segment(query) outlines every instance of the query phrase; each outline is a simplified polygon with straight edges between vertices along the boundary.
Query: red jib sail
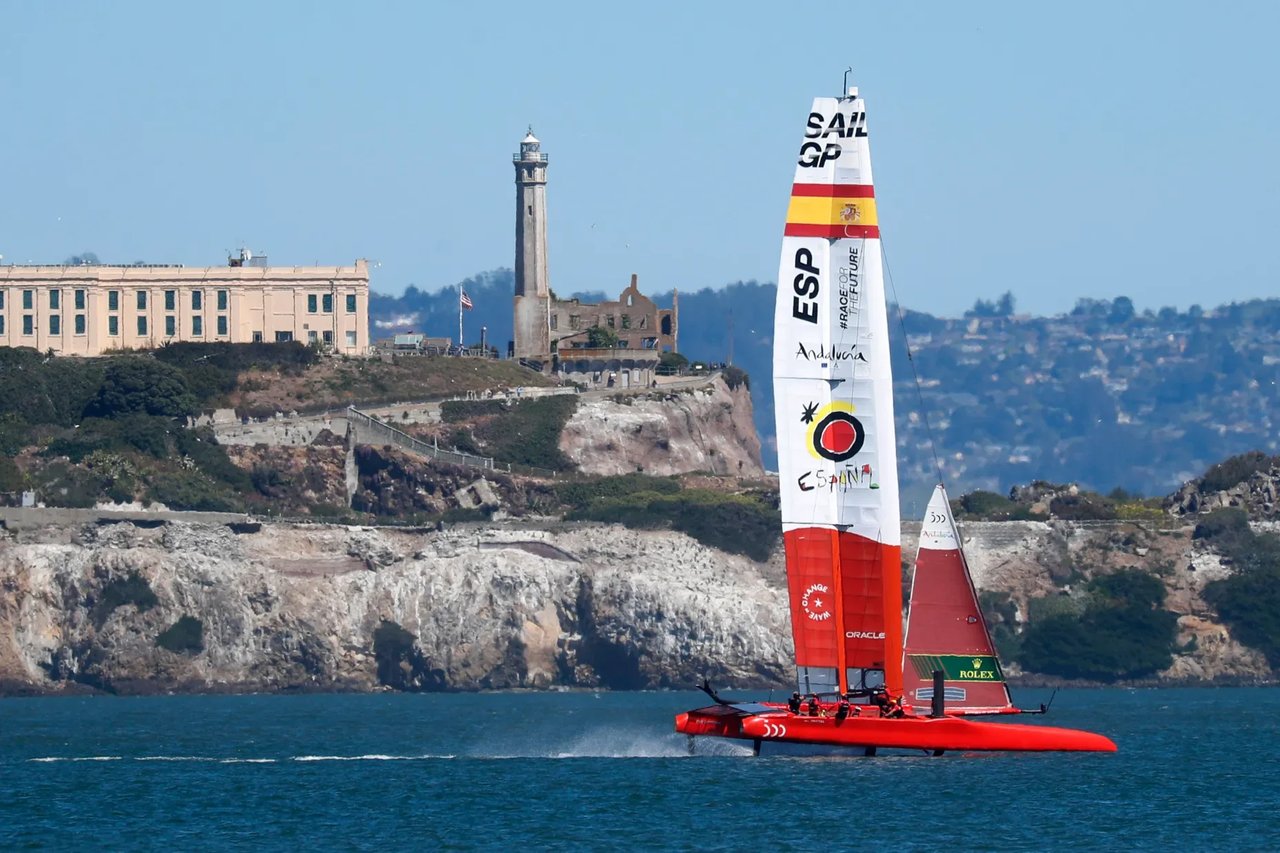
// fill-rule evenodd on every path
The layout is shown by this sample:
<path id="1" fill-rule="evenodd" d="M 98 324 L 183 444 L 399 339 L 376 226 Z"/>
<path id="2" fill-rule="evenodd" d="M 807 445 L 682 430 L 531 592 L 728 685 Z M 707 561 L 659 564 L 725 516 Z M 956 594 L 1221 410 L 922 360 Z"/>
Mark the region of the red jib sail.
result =
<path id="1" fill-rule="evenodd" d="M 865 102 L 852 89 L 845 98 L 816 98 L 802 125 L 782 247 L 774 330 L 774 385 L 782 517 L 799 690 L 806 693 L 848 693 L 883 687 L 901 694 L 902 632 L 897 467 L 886 305 Z"/>
<path id="2" fill-rule="evenodd" d="M 937 486 L 930 501 L 922 527 L 910 598 L 904 654 L 904 684 L 909 702 L 928 705 L 933 697 L 933 671 L 943 672 L 945 707 L 951 713 L 1008 713 L 1014 710 L 961 547 L 959 537 L 943 485 Z"/>

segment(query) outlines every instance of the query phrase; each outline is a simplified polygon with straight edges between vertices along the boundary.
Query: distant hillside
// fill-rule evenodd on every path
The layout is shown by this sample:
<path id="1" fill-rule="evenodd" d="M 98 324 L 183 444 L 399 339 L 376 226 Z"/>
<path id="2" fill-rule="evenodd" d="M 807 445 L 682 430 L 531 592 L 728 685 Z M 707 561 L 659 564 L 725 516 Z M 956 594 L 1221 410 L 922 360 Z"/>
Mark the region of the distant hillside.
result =
<path id="1" fill-rule="evenodd" d="M 1165 494 L 1226 456 L 1254 449 L 1277 452 L 1274 424 L 1280 416 L 1280 300 L 1265 300 L 1207 310 L 1137 312 L 1128 298 L 1081 301 L 1070 314 L 1046 318 L 1015 315 L 1012 300 L 979 301 L 967 317 L 945 318 L 908 310 L 903 320 L 923 387 L 918 397 L 895 312 L 890 333 L 897 388 L 896 396 L 904 494 L 920 491 L 922 500 L 935 476 L 922 412 L 932 428 L 947 479 L 955 493 L 980 488 L 1006 492 L 1013 484 L 1038 479 L 1073 482 L 1104 491 L 1117 486 L 1145 494 Z M 766 466 L 776 467 L 771 374 L 773 284 L 742 283 L 680 294 L 680 350 L 693 360 L 731 360 L 750 374 L 756 425 L 763 441 Z M 408 320 L 410 328 L 436 335 L 457 335 L 457 290 L 427 293 L 411 288 L 401 297 L 373 296 L 370 314 L 375 321 Z M 464 284 L 476 307 L 466 317 L 469 341 L 478 340 L 480 325 L 488 325 L 490 341 L 503 349 L 511 333 L 511 271 L 501 270 L 471 278 Z M 671 293 L 651 294 L 664 306 L 671 304 Z"/>

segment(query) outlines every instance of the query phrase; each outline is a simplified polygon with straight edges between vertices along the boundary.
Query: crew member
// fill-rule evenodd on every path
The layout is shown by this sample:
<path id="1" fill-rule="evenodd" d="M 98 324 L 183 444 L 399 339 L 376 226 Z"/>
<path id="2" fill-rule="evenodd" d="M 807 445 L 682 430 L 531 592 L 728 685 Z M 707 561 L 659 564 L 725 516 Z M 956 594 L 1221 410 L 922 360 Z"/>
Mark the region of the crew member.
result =
<path id="1" fill-rule="evenodd" d="M 817 694 L 812 694 L 809 703 L 809 716 L 815 717 L 820 716 L 821 712 L 819 701 Z"/>
<path id="2" fill-rule="evenodd" d="M 850 714 L 850 704 L 848 700 L 842 697 L 838 705 L 835 714 L 836 721 L 842 721 Z"/>
<path id="3" fill-rule="evenodd" d="M 898 698 L 886 693 L 884 703 L 881 707 L 881 712 L 882 716 L 890 718 L 896 718 L 903 717 L 905 713 L 900 700 Z"/>
<path id="4" fill-rule="evenodd" d="M 801 695 L 798 691 L 793 693 L 788 701 L 788 707 L 791 713 L 799 715 L 802 702 Z"/>

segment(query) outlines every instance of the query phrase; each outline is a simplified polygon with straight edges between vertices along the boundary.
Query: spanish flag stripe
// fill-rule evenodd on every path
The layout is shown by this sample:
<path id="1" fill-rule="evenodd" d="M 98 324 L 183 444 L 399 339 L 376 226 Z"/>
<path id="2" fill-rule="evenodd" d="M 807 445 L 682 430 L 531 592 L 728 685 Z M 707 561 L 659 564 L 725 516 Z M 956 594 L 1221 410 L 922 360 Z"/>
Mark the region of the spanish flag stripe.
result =
<path id="1" fill-rule="evenodd" d="M 792 197 L 786 219 L 787 223 L 824 224 L 878 225 L 878 221 L 875 200 L 867 198 L 857 199 L 798 197 Z"/>
<path id="2" fill-rule="evenodd" d="M 824 197 L 874 198 L 874 185 L 832 184 L 812 184 L 794 183 L 791 196 Z"/>
<path id="3" fill-rule="evenodd" d="M 784 230 L 784 236 L 805 237 L 821 237 L 829 239 L 854 238 L 867 238 L 878 239 L 880 235 L 878 226 L 870 225 L 818 224 L 794 223 L 787 223 Z"/>

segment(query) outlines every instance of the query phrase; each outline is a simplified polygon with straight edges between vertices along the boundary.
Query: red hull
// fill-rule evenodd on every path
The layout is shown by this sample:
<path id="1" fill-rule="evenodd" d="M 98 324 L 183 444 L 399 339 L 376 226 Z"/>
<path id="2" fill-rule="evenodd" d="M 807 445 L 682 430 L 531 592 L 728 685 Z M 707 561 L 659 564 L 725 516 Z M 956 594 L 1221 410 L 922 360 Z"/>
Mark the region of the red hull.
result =
<path id="1" fill-rule="evenodd" d="M 978 722 L 949 716 L 940 718 L 919 717 L 887 718 L 872 716 L 850 716 L 840 721 L 832 717 L 811 717 L 770 710 L 754 713 L 731 706 L 710 706 L 676 715 L 676 731 L 690 735 L 713 736 L 764 742 L 778 742 L 862 748 L 896 748 L 932 751 L 1059 751 L 1116 752 L 1117 746 L 1107 737 L 1090 732 L 1045 726 L 992 722 Z"/>

